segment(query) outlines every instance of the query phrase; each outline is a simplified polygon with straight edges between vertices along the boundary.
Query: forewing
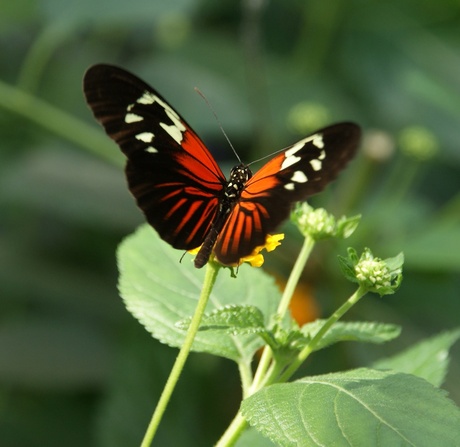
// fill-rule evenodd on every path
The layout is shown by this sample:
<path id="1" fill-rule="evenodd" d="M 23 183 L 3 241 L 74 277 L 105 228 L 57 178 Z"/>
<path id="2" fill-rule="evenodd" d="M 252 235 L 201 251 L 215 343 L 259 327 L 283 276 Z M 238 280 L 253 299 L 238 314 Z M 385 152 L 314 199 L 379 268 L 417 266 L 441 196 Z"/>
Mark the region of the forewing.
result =
<path id="1" fill-rule="evenodd" d="M 218 238 L 214 251 L 218 259 L 224 264 L 232 265 L 237 263 L 239 259 L 250 254 L 255 247 L 264 245 L 267 234 L 272 233 L 289 214 L 293 203 L 306 199 L 324 189 L 338 174 L 355 154 L 360 138 L 360 128 L 352 123 L 341 123 L 323 129 L 293 145 L 270 160 L 248 181 L 239 201 L 233 210 Z"/>
<path id="2" fill-rule="evenodd" d="M 101 64 L 90 67 L 86 73 L 84 79 L 84 92 L 88 103 L 95 117 L 103 126 L 108 134 L 120 147 L 128 159 L 126 173 L 129 188 L 150 224 L 156 229 L 162 238 L 176 248 L 183 249 L 191 249 L 201 245 L 213 219 L 216 214 L 225 179 L 219 167 L 203 143 L 186 122 L 158 93 L 147 84 L 127 71 L 113 66 Z"/>

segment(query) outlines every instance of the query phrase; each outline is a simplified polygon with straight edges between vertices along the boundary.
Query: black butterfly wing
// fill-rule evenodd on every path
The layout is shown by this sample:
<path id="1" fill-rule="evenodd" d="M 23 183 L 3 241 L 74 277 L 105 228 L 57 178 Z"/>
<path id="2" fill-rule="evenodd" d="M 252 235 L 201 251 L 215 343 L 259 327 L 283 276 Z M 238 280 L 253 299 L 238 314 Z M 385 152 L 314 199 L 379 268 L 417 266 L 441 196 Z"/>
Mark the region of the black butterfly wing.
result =
<path id="1" fill-rule="evenodd" d="M 90 67 L 84 77 L 84 91 L 86 99 L 96 118 L 103 126 L 108 134 L 120 147 L 128 159 L 126 173 L 129 188 L 150 224 L 155 228 L 161 237 L 175 248 L 190 249 L 200 246 L 218 211 L 220 199 L 225 182 L 225 178 L 216 162 L 203 143 L 186 122 L 158 93 L 147 84 L 129 72 L 115 66 L 101 64 Z"/>
<path id="2" fill-rule="evenodd" d="M 229 265 L 238 263 L 239 259 L 250 254 L 255 247 L 264 245 L 267 234 L 272 232 L 288 217 L 293 203 L 307 198 L 323 190 L 338 174 L 355 154 L 360 140 L 360 128 L 352 123 L 340 123 L 320 130 L 283 151 L 268 162 L 248 181 L 239 199 L 218 237 L 214 250 L 216 256 L 221 263 Z"/>

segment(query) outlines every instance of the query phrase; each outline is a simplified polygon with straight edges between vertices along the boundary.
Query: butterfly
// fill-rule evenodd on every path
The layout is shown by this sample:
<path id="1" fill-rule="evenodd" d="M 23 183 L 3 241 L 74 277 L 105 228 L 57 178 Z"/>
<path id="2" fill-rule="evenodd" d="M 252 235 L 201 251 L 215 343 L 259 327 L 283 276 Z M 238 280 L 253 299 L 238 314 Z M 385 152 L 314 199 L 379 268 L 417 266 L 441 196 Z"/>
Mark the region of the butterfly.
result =
<path id="1" fill-rule="evenodd" d="M 89 68 L 84 76 L 84 92 L 87 102 L 95 117 L 127 157 L 126 172 L 128 186 L 149 223 L 168 244 L 177 249 L 189 250 L 201 247 L 193 262 L 198 269 L 207 263 L 212 253 L 222 265 L 237 266 L 240 259 L 248 255 L 257 247 L 264 245 L 267 235 L 275 230 L 289 215 L 292 204 L 319 192 L 331 181 L 355 154 L 360 138 L 360 126 L 348 122 L 336 124 L 322 129 L 277 153 L 253 175 L 249 167 L 241 163 L 232 168 L 228 181 L 213 157 L 202 141 L 187 123 L 164 98 L 145 82 L 127 71 L 112 65 L 98 64 Z"/>

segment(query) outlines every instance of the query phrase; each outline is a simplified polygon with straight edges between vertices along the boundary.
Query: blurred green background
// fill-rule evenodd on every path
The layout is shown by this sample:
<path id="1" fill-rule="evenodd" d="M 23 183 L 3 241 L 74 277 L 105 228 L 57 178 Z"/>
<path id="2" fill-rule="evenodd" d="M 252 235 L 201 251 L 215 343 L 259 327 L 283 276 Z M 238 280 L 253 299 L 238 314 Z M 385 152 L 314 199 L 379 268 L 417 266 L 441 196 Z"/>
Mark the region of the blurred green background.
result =
<path id="1" fill-rule="evenodd" d="M 354 237 L 341 244 L 324 243 L 315 251 L 303 280 L 301 307 L 310 309 L 310 317 L 325 316 L 347 297 L 352 288 L 339 274 L 336 254 L 344 254 L 347 245 L 371 247 L 376 256 L 387 257 L 404 250 L 406 258 L 404 283 L 397 295 L 383 299 L 373 296 L 360 303 L 349 318 L 402 324 L 402 337 L 386 346 L 344 344 L 317 354 L 302 374 L 320 373 L 360 366 L 460 323 L 460 3 L 455 0 L 326 1 L 208 0 L 80 0 L 21 0 L 0 3 L 0 443 L 2 447 L 69 446 L 138 446 L 176 352 L 154 341 L 124 309 L 117 292 L 116 247 L 143 219 L 126 189 L 120 152 L 96 124 L 84 101 L 80 85 L 85 69 L 98 61 L 118 64 L 139 75 L 164 95 L 199 133 L 227 171 L 236 162 L 209 109 L 193 89 L 197 85 L 209 99 L 240 156 L 247 162 L 293 143 L 313 130 L 336 121 L 352 120 L 362 125 L 365 133 L 360 155 L 333 186 L 311 202 L 336 213 L 363 214 L 362 223 Z M 156 446 L 205 446 L 217 440 L 236 410 L 240 399 L 237 369 L 231 362 L 193 354 L 160 429 Z M 287 241 L 265 263 L 268 271 L 285 278 L 301 241 L 293 229 L 286 225 Z M 460 404 L 460 350 L 456 345 L 445 387 L 453 400 Z"/>

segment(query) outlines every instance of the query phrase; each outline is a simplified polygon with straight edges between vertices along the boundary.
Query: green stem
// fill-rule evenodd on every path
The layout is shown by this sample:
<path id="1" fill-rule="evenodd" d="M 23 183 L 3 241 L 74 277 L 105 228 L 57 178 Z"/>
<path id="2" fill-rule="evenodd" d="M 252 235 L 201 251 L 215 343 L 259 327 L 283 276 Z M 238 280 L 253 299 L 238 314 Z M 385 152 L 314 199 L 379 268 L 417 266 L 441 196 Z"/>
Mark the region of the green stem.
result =
<path id="1" fill-rule="evenodd" d="M 199 328 L 200 323 L 220 268 L 219 264 L 210 261 L 207 265 L 204 281 L 200 296 L 193 316 L 183 344 L 180 350 L 166 383 L 156 407 L 142 442 L 141 447 L 149 447 L 152 442 L 175 387 L 182 371 L 191 349 L 194 340 Z"/>
<path id="2" fill-rule="evenodd" d="M 251 385 L 253 380 L 253 376 L 251 366 L 248 362 L 243 361 L 238 363 L 239 372 L 241 380 L 243 399 L 247 397 L 249 395 L 250 385 Z"/>
<path id="3" fill-rule="evenodd" d="M 301 250 L 297 258 L 290 275 L 285 288 L 277 310 L 277 314 L 280 319 L 283 318 L 287 310 L 291 299 L 307 261 L 315 242 L 313 238 L 307 235 L 304 240 Z M 266 377 L 266 373 L 272 359 L 272 352 L 268 344 L 264 349 L 250 390 L 249 395 L 254 393 L 262 387 Z"/>
<path id="4" fill-rule="evenodd" d="M 315 242 L 310 236 L 306 236 L 287 283 L 278 307 L 277 314 L 280 319 L 284 316 L 288 309 L 291 298 L 299 280 Z M 252 383 L 244 397 L 248 397 L 270 383 L 279 376 L 279 369 L 276 364 L 272 364 L 272 360 L 273 356 L 270 348 L 267 344 L 264 349 L 260 360 Z M 247 423 L 239 411 L 221 438 L 216 445 L 216 447 L 230 447 L 236 442 L 247 425 Z"/>
<path id="5" fill-rule="evenodd" d="M 28 93 L 6 83 L 0 81 L 0 107 L 22 116 L 37 124 L 47 130 L 65 139 L 72 142 L 103 159 L 119 166 L 122 165 L 123 158 L 119 151 L 115 150 L 113 144 L 99 129 L 89 125 L 58 108 L 49 104 L 42 100 Z"/>
<path id="6" fill-rule="evenodd" d="M 285 371 L 279 378 L 279 382 L 287 382 L 295 372 L 312 352 L 313 352 L 320 341 L 331 327 L 335 323 L 353 306 L 367 293 L 367 289 L 360 285 L 353 295 L 338 309 L 329 317 L 319 331 L 315 335 L 305 348 L 299 353 L 296 359 Z"/>
<path id="7" fill-rule="evenodd" d="M 214 447 L 229 447 L 233 446 L 247 426 L 247 423 L 240 411 L 239 411 L 229 426 L 224 434 Z"/>
<path id="8" fill-rule="evenodd" d="M 290 275 L 285 288 L 277 310 L 278 316 L 282 318 L 287 311 L 293 294 L 298 283 L 301 275 L 304 269 L 309 256 L 315 244 L 315 240 L 311 236 L 307 235 L 304 240 L 301 250 L 297 258 Z"/>

